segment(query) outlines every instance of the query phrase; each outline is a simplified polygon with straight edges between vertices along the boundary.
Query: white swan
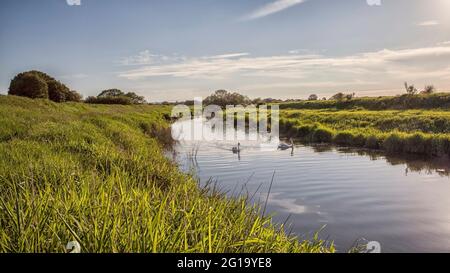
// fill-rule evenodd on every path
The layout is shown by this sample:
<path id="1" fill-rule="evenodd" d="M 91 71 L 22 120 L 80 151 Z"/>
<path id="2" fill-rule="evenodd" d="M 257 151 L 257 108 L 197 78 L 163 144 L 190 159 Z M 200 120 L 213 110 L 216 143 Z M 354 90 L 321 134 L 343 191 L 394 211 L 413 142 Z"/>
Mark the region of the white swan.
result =
<path id="1" fill-rule="evenodd" d="M 292 148 L 293 150 L 294 146 L 294 143 L 291 137 L 290 141 L 290 145 L 285 143 L 283 143 L 279 144 L 278 149 L 283 150 L 291 149 Z"/>

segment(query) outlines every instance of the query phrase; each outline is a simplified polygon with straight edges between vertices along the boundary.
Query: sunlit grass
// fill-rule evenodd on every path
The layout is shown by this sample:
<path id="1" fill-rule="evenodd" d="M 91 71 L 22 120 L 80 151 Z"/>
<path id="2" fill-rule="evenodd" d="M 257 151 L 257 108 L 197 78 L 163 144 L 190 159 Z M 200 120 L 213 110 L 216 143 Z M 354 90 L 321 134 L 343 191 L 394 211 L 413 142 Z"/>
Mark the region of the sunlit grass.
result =
<path id="1" fill-rule="evenodd" d="M 285 135 L 298 138 L 308 142 L 317 142 L 334 143 L 342 145 L 375 149 L 382 149 L 392 153 L 410 153 L 440 156 L 450 155 L 450 112 L 435 110 L 398 110 L 372 111 L 356 109 L 352 110 L 290 110 L 286 109 L 281 111 L 280 126 L 281 130 Z"/>
<path id="2" fill-rule="evenodd" d="M 161 146 L 171 144 L 167 140 L 167 115 L 169 108 L 148 106 L 115 106 L 75 104 L 57 104 L 42 100 L 0 96 L 0 252 L 65 252 L 67 242 L 75 240 L 79 242 L 83 252 L 294 252 L 334 252 L 334 247 L 316 238 L 300 241 L 295 237 L 287 236 L 282 225 L 275 225 L 269 217 L 263 217 L 260 208 L 255 205 L 250 205 L 246 197 L 228 198 L 221 193 L 209 188 L 201 188 L 193 178 L 180 172 L 177 167 L 165 157 Z"/>

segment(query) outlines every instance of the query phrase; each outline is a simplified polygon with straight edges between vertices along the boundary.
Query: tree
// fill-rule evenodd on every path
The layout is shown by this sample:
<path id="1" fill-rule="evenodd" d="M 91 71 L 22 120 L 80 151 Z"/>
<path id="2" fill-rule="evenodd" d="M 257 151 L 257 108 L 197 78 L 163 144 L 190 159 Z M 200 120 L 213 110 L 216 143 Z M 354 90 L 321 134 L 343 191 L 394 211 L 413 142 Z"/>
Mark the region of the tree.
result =
<path id="1" fill-rule="evenodd" d="M 429 85 L 425 86 L 425 87 L 423 91 L 421 91 L 421 94 L 423 94 L 427 95 L 432 94 L 436 92 L 436 88 L 432 85 Z"/>
<path id="2" fill-rule="evenodd" d="M 237 93 L 232 93 L 225 90 L 217 90 L 215 93 L 207 97 L 203 102 L 207 105 L 216 105 L 220 106 L 224 108 L 228 105 L 241 105 L 245 106 L 251 104 L 251 100 L 247 97 Z"/>
<path id="3" fill-rule="evenodd" d="M 15 95 L 24 96 L 32 98 L 46 98 L 56 102 L 75 101 L 81 101 L 81 95 L 75 92 L 70 90 L 67 86 L 45 73 L 37 70 L 33 70 L 26 72 L 20 73 L 11 81 L 9 93 L 11 95 Z M 36 84 L 36 79 L 39 79 L 40 84 Z M 46 83 L 43 86 L 42 82 Z"/>
<path id="4" fill-rule="evenodd" d="M 318 96 L 315 94 L 313 94 L 309 96 L 308 100 L 313 101 L 318 100 Z"/>
<path id="5" fill-rule="evenodd" d="M 101 92 L 100 93 L 97 97 L 88 97 L 85 101 L 86 103 L 109 104 L 141 104 L 146 103 L 146 102 L 143 96 L 140 96 L 133 92 L 124 93 L 124 92 L 118 89 L 108 89 Z"/>
<path id="6" fill-rule="evenodd" d="M 108 89 L 103 91 L 97 96 L 98 98 L 103 97 L 107 97 L 111 96 L 113 97 L 126 95 L 120 90 L 118 89 Z"/>
<path id="7" fill-rule="evenodd" d="M 339 101 L 344 99 L 345 94 L 341 92 L 338 93 L 334 95 L 329 99 L 333 100 L 337 100 Z"/>
<path id="8" fill-rule="evenodd" d="M 417 94 L 418 91 L 417 90 L 414 85 L 408 85 L 408 84 L 406 81 L 404 84 L 406 91 L 408 95 L 413 95 Z"/>
<path id="9" fill-rule="evenodd" d="M 142 104 L 146 103 L 146 101 L 144 97 L 145 96 L 140 96 L 133 92 L 128 92 L 128 93 L 123 96 L 125 96 L 131 99 L 131 102 L 134 104 Z"/>
<path id="10" fill-rule="evenodd" d="M 8 94 L 11 95 L 22 96 L 31 98 L 35 99 L 37 98 L 41 98 L 48 99 L 48 87 L 46 82 L 36 74 L 28 72 L 18 74 L 12 81 L 11 81 Z"/>
<path id="11" fill-rule="evenodd" d="M 348 100 L 350 100 L 354 98 L 355 97 L 355 93 L 348 93 L 350 94 L 345 94 L 345 96 L 344 97 Z"/>
<path id="12" fill-rule="evenodd" d="M 66 94 L 66 101 L 76 102 L 80 102 L 82 101 L 82 97 L 77 91 L 71 90 Z"/>
<path id="13" fill-rule="evenodd" d="M 55 102 L 64 102 L 66 101 L 70 91 L 69 88 L 60 82 L 55 80 L 51 80 L 47 82 L 48 90 L 48 95 L 49 99 Z"/>

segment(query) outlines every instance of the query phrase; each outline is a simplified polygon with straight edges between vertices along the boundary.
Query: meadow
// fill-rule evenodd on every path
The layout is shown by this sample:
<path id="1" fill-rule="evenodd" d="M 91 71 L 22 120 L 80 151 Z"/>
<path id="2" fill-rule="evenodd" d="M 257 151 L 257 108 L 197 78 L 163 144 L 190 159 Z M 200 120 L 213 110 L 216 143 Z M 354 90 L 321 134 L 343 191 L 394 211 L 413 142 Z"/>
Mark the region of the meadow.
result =
<path id="1" fill-rule="evenodd" d="M 211 187 L 202 187 L 190 176 L 179 171 L 178 167 L 165 156 L 164 149 L 170 149 L 169 108 L 162 106 L 136 105 L 92 105 L 74 102 L 57 104 L 48 100 L 36 100 L 12 96 L 0 96 L 0 253 L 39 252 L 66 252 L 66 243 L 76 240 L 81 244 L 82 252 L 104 253 L 117 252 L 267 252 L 334 252 L 334 246 L 316 238 L 306 240 L 291 236 L 285 232 L 285 226 L 273 223 L 270 217 L 263 215 L 261 206 L 252 204 L 247 196 L 228 197 Z"/>
<path id="2" fill-rule="evenodd" d="M 450 156 L 450 111 L 438 109 L 392 110 L 367 110 L 359 108 L 342 110 L 334 108 L 313 110 L 309 109 L 289 109 L 284 106 L 280 112 L 280 130 L 285 136 L 299 139 L 306 142 L 323 143 L 333 143 L 339 145 L 383 150 L 389 153 L 408 153 L 435 156 Z"/>

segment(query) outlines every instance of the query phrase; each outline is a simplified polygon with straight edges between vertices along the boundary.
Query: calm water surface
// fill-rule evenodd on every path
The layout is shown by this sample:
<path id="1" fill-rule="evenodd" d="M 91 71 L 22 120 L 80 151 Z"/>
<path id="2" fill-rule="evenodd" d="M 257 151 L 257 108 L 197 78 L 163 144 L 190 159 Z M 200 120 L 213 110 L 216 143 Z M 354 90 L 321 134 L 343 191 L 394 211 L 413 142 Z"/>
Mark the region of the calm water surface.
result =
<path id="1" fill-rule="evenodd" d="M 321 233 L 322 238 L 332 240 L 340 251 L 345 251 L 352 247 L 358 239 L 381 242 L 382 252 L 450 252 L 450 191 L 449 164 L 447 160 L 413 158 L 389 157 L 379 153 L 375 154 L 364 151 L 323 146 L 312 146 L 296 145 L 294 150 L 281 151 L 274 149 L 260 149 L 244 143 L 240 155 L 231 153 L 232 143 L 202 141 L 204 142 L 179 142 L 173 156 L 185 172 L 194 172 L 203 184 L 213 179 L 222 190 L 232 193 L 238 193 L 243 189 L 251 194 L 256 193 L 255 200 L 265 201 L 272 176 L 276 172 L 267 207 L 268 212 L 273 215 L 275 221 L 282 223 L 289 217 L 288 222 L 295 234 L 308 237 L 325 226 Z"/>

